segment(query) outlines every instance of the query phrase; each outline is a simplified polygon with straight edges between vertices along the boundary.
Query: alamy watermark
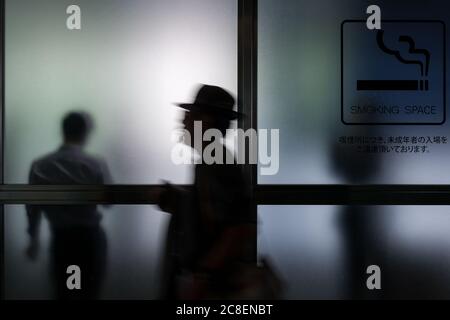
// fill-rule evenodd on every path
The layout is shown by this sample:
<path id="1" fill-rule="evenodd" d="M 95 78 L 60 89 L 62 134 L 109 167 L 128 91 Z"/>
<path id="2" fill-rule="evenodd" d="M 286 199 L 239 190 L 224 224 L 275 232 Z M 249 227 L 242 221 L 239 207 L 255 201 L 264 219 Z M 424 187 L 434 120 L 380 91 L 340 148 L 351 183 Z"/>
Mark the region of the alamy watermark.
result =
<path id="1" fill-rule="evenodd" d="M 242 129 L 227 129 L 226 132 L 227 141 L 233 141 L 232 152 L 224 154 L 223 142 L 225 138 L 221 131 L 217 129 L 209 129 L 203 132 L 201 121 L 194 121 L 194 137 L 191 137 L 190 132 L 184 129 L 173 131 L 172 139 L 177 142 L 182 142 L 186 145 L 191 146 L 200 155 L 196 157 L 186 154 L 186 149 L 180 143 L 174 146 L 171 153 L 171 159 L 173 163 L 177 165 L 188 164 L 199 164 L 203 163 L 208 165 L 217 164 L 259 164 L 259 170 L 261 175 L 274 175 L 278 173 L 279 167 L 279 129 L 249 129 L 245 131 Z"/>

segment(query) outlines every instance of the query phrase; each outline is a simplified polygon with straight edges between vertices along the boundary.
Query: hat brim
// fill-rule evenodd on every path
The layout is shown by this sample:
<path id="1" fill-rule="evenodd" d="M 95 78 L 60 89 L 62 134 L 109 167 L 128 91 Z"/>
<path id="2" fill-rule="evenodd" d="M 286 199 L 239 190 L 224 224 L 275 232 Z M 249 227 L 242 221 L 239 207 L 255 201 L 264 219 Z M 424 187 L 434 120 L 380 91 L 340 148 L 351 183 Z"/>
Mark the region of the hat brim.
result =
<path id="1" fill-rule="evenodd" d="M 243 114 L 239 112 L 232 110 L 222 108 L 212 105 L 201 104 L 195 103 L 196 104 L 190 103 L 175 103 L 175 105 L 181 108 L 191 111 L 197 111 L 203 113 L 217 115 L 217 116 L 227 118 L 231 120 L 234 120 L 242 118 Z"/>

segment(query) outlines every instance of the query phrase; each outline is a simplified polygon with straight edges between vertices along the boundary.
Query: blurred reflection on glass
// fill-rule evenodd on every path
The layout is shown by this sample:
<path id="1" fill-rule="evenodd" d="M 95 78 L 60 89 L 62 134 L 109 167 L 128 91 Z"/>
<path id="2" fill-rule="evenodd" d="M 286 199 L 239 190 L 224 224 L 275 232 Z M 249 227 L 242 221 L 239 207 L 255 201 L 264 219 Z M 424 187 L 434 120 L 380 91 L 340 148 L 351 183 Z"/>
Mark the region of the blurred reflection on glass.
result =
<path id="1" fill-rule="evenodd" d="M 107 266 L 100 294 L 100 299 L 155 299 L 160 297 L 163 251 L 169 218 L 167 214 L 161 213 L 155 206 L 141 205 L 115 205 L 102 210 L 103 214 L 102 225 L 108 236 L 108 253 L 106 262 Z M 7 299 L 52 299 L 54 295 L 49 269 L 51 261 L 50 251 L 51 245 L 51 228 L 46 218 L 42 220 L 40 236 L 40 249 L 39 259 L 31 263 L 25 253 L 28 243 L 28 239 L 25 235 L 28 223 L 23 205 L 5 205 L 5 225 L 9 227 L 5 228 L 5 270 L 6 274 L 5 291 Z M 63 206 L 58 206 L 58 210 L 63 211 Z M 70 211 L 71 206 L 66 206 Z"/>
<path id="2" fill-rule="evenodd" d="M 86 151 L 104 156 L 117 184 L 158 184 L 162 178 L 177 183 L 190 183 L 190 165 L 174 165 L 171 160 L 173 130 L 177 127 L 177 112 L 172 102 L 188 99 L 193 83 L 213 83 L 237 92 L 237 1 L 203 0 L 130 0 L 126 2 L 119 0 L 81 0 L 77 2 L 82 11 L 81 30 L 68 31 L 65 23 L 67 3 L 55 0 L 44 0 L 37 2 L 26 0 L 5 0 L 5 155 L 5 183 L 28 183 L 28 173 L 33 160 L 60 145 L 60 119 L 71 109 L 86 109 L 95 119 L 99 129 Z M 160 282 L 160 252 L 163 248 L 168 216 L 151 206 L 116 206 L 104 210 L 103 225 L 108 236 L 108 267 L 101 297 L 108 299 L 145 299 L 158 297 Z M 23 248 L 27 246 L 25 211 L 19 206 L 7 206 L 5 228 L 8 239 L 5 248 L 8 277 L 7 298 L 50 298 L 46 269 L 49 229 L 45 220 L 41 230 L 41 259 L 32 264 L 24 260 Z M 106 180 L 98 183 L 111 183 Z"/>
<path id="3" fill-rule="evenodd" d="M 66 25 L 66 2 L 55 0 L 32 1 L 28 0 L 6 0 L 5 63 L 5 183 L 27 183 L 27 175 L 32 160 L 58 145 L 59 119 L 71 109 L 85 109 L 95 118 L 100 131 L 93 138 L 89 150 L 107 157 L 116 184 L 158 184 L 162 178 L 178 183 L 190 183 L 190 165 L 176 165 L 171 162 L 172 132 L 177 126 L 177 114 L 172 102 L 189 100 L 193 85 L 199 83 L 211 83 L 228 88 L 233 93 L 237 93 L 237 1 L 205 0 L 81 0 L 76 3 L 81 9 L 81 30 L 67 30 Z"/>
<path id="4" fill-rule="evenodd" d="M 365 292 L 361 298 L 404 299 L 450 299 L 450 222 L 449 207 L 443 206 L 359 206 L 351 209 L 353 214 L 361 214 L 365 217 L 364 228 L 354 229 L 362 233 L 369 232 L 371 241 L 369 251 L 361 253 L 365 263 L 380 265 L 382 292 Z M 260 255 L 268 255 L 281 275 L 287 286 L 283 296 L 288 299 L 349 299 L 352 292 L 353 279 L 349 278 L 348 248 L 346 236 L 342 235 L 341 220 L 342 213 L 350 210 L 341 206 L 259 206 L 259 230 L 258 249 Z M 368 276 L 365 273 L 361 277 L 364 287 Z M 363 241 L 367 234 L 357 240 Z"/>
<path id="5" fill-rule="evenodd" d="M 341 235 L 345 259 L 345 267 L 348 284 L 348 298 L 357 299 L 380 297 L 380 293 L 376 291 L 369 292 L 366 287 L 366 270 L 368 265 L 381 265 L 383 257 L 376 255 L 378 246 L 377 237 L 381 235 L 377 232 L 384 229 L 379 227 L 383 222 L 384 215 L 377 211 L 377 207 L 347 206 L 341 206 L 338 218 L 338 228 Z M 343 183 L 352 184 L 369 184 L 383 168 L 382 157 L 376 154 L 368 153 L 354 145 L 341 145 L 336 141 L 330 145 L 330 164 L 335 172 L 341 176 Z M 345 132 L 351 136 L 378 137 L 380 131 L 377 126 L 353 126 Z M 376 119 L 369 119 L 375 122 Z"/>
<path id="6" fill-rule="evenodd" d="M 40 226 L 42 214 L 48 220 L 51 232 L 50 262 L 49 271 L 54 289 L 54 296 L 58 299 L 98 299 L 105 272 L 107 247 L 106 235 L 101 224 L 102 217 L 96 205 L 60 206 L 27 205 L 29 245 L 26 252 L 28 257 L 33 261 L 37 259 L 40 247 Z M 94 126 L 94 121 L 87 113 L 79 112 L 71 112 L 64 117 L 61 127 L 63 142 L 58 149 L 34 161 L 30 169 L 29 180 L 30 184 L 37 185 L 91 185 L 109 183 L 111 178 L 106 162 L 85 152 L 84 148 L 88 142 Z M 79 274 L 83 273 L 83 277 L 73 281 L 76 288 L 68 288 L 68 267 L 75 268 Z"/>
<path id="7" fill-rule="evenodd" d="M 282 2 L 275 0 L 259 0 L 258 8 L 258 128 L 280 128 L 280 170 L 276 176 L 259 176 L 259 182 L 266 184 L 330 184 L 347 183 L 348 179 L 329 165 L 329 145 L 336 142 L 340 135 L 349 136 L 352 132 L 352 126 L 344 125 L 341 121 L 341 22 L 350 19 L 367 19 L 366 8 L 372 3 L 355 0 L 336 1 L 332 0 L 287 0 Z M 385 153 L 380 157 L 386 165 L 371 177 L 370 184 L 448 184 L 450 180 L 450 171 L 446 168 L 450 158 L 450 148 L 443 144 L 433 144 L 429 153 L 419 154 L 411 154 Z M 395 1 L 381 0 L 376 3 L 382 8 L 382 19 L 424 19 L 441 20 L 450 26 L 450 17 L 447 13 L 450 8 L 448 1 L 442 0 Z M 448 121 L 444 126 L 381 126 L 379 134 L 383 136 L 426 136 L 448 136 L 450 125 Z M 375 53 L 366 52 L 360 54 L 356 52 L 354 56 L 359 65 L 373 73 L 379 73 L 380 69 L 375 67 L 374 61 Z M 358 72 L 357 66 L 347 62 L 345 67 L 346 73 L 351 75 Z M 384 68 L 389 79 L 395 79 L 396 75 L 394 68 Z M 433 62 L 435 67 L 441 71 L 444 67 L 441 62 Z M 353 49 L 354 43 L 347 41 L 345 45 Z M 407 51 L 408 46 L 403 43 L 402 48 Z M 435 41 L 443 41 L 437 35 Z M 450 87 L 447 81 L 447 93 Z"/>

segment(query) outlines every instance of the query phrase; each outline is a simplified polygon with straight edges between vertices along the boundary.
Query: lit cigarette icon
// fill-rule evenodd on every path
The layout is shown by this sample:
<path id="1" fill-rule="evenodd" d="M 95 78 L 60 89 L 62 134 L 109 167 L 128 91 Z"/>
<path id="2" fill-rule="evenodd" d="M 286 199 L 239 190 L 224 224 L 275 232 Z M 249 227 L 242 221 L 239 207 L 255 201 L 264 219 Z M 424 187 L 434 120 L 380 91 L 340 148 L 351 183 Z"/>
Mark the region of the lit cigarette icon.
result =
<path id="1" fill-rule="evenodd" d="M 429 91 L 429 84 L 428 80 L 357 80 L 357 90 L 360 91 L 420 91 Z"/>

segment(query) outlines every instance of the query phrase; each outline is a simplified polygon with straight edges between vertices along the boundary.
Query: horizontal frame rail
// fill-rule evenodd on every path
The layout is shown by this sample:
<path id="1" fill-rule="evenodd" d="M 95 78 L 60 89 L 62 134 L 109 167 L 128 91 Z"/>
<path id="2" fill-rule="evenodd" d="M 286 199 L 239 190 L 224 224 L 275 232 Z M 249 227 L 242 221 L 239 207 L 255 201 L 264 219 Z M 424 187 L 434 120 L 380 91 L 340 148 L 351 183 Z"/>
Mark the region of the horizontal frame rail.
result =
<path id="1" fill-rule="evenodd" d="M 256 205 L 450 205 L 450 185 L 259 185 L 254 188 L 254 200 Z M 159 195 L 164 185 L 121 185 L 97 186 L 27 185 L 1 185 L 0 190 L 0 204 L 7 204 L 101 204 L 156 204 Z M 181 186 L 187 188 L 190 186 Z"/>

